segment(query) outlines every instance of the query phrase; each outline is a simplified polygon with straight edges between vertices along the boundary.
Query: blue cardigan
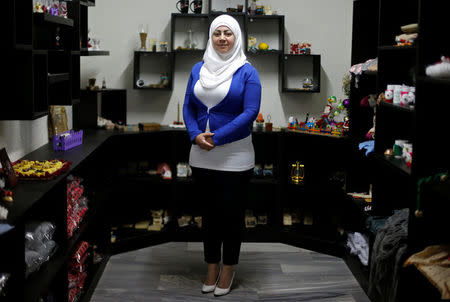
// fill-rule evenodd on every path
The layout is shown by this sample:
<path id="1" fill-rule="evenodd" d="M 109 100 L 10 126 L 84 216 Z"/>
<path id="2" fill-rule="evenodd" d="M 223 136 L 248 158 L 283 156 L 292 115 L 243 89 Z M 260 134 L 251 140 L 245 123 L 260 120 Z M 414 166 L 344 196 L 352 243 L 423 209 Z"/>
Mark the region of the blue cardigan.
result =
<path id="1" fill-rule="evenodd" d="M 196 97 L 194 93 L 194 87 L 199 78 L 199 73 L 204 61 L 196 64 L 192 69 L 187 87 L 183 109 L 183 117 L 191 142 L 201 133 L 205 132 L 208 118 L 210 130 L 214 135 L 212 139 L 215 145 L 218 146 L 245 138 L 251 133 L 250 126 L 256 118 L 259 112 L 261 96 L 261 85 L 257 70 L 247 62 L 234 73 L 229 90 L 225 98 L 216 105 L 208 110 L 207 106 Z"/>

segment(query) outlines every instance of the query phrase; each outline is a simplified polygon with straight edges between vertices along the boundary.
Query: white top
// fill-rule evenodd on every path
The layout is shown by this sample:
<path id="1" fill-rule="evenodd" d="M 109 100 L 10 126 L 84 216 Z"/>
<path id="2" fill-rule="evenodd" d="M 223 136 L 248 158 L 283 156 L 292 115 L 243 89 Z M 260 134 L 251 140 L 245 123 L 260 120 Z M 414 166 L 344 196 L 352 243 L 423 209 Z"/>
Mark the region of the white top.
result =
<path id="1" fill-rule="evenodd" d="M 254 151 L 251 134 L 245 138 L 226 144 L 218 146 L 209 151 L 204 150 L 194 143 L 192 146 L 190 152 L 189 164 L 194 167 L 216 170 L 227 171 L 243 171 L 248 170 L 254 167 Z M 208 110 L 216 105 L 225 98 L 230 88 L 232 79 L 230 79 L 211 89 L 205 88 L 197 81 L 194 87 L 194 95 L 207 106 Z M 209 121 L 208 119 L 205 133 L 206 132 L 210 132 L 209 127 Z"/>

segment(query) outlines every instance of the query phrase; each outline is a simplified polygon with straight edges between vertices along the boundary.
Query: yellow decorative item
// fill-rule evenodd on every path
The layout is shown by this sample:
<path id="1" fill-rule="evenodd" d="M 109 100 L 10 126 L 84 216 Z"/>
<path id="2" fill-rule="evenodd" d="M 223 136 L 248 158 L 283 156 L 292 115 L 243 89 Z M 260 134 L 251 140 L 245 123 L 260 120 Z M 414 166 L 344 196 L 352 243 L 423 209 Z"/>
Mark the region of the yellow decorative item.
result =
<path id="1" fill-rule="evenodd" d="M 267 43 L 263 42 L 258 45 L 259 50 L 268 50 L 269 46 Z"/>
<path id="2" fill-rule="evenodd" d="M 58 160 L 53 160 L 40 161 L 26 160 L 20 160 L 14 163 L 13 166 L 15 172 L 18 177 L 22 179 L 50 179 L 58 175 L 62 172 L 66 171 L 69 167 L 71 163 L 63 160 Z"/>

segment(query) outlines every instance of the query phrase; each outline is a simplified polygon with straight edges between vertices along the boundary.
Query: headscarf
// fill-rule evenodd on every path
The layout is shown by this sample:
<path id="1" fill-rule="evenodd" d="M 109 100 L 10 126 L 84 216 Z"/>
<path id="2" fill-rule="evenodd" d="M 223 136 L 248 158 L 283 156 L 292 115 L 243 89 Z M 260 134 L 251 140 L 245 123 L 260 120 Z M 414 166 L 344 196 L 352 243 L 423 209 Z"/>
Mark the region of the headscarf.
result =
<path id="1" fill-rule="evenodd" d="M 200 71 L 199 78 L 200 84 L 205 88 L 215 88 L 222 83 L 232 78 L 233 74 L 243 65 L 247 62 L 243 49 L 243 44 L 241 30 L 238 22 L 231 16 L 223 14 L 215 18 L 211 24 L 209 31 L 209 38 L 203 58 L 204 63 Z M 232 31 L 235 37 L 235 42 L 232 49 L 228 52 L 224 54 L 217 52 L 214 48 L 212 38 L 213 32 L 220 26 L 226 26 Z"/>

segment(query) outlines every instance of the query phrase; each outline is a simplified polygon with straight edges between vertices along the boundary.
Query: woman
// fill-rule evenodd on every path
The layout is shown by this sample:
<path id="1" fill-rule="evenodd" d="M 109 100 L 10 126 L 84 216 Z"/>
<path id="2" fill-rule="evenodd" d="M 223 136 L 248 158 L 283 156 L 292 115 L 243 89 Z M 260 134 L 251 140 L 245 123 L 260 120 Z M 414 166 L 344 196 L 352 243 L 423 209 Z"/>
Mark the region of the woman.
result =
<path id="1" fill-rule="evenodd" d="M 258 73 L 247 61 L 244 53 L 241 32 L 238 22 L 230 15 L 220 15 L 212 22 L 209 31 L 209 38 L 202 62 L 197 63 L 192 69 L 187 87 L 183 110 L 184 121 L 192 143 L 189 162 L 193 171 L 193 176 L 198 188 L 197 193 L 202 202 L 204 256 L 208 266 L 207 276 L 202 288 L 203 293 L 213 292 L 217 296 L 229 294 L 234 276 L 233 266 L 238 263 L 244 223 L 244 210 L 243 203 L 247 196 L 247 188 L 254 166 L 254 151 L 252 143 L 250 127 L 259 112 L 261 95 L 261 86 Z M 221 257 L 221 248 L 223 244 L 223 257 Z M 221 258 L 224 265 L 220 269 Z"/>

